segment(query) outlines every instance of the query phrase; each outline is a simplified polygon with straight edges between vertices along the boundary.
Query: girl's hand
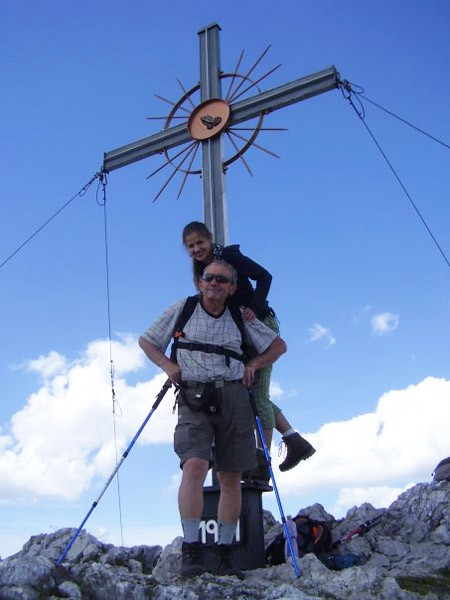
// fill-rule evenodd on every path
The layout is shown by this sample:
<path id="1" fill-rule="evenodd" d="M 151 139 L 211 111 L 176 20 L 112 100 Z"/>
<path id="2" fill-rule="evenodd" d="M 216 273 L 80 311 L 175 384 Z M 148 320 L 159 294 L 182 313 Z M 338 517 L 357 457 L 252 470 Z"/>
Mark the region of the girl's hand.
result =
<path id="1" fill-rule="evenodd" d="M 254 381 L 255 373 L 255 368 L 250 366 L 247 363 L 244 370 L 244 374 L 242 382 L 244 386 L 248 388 L 252 386 Z"/>
<path id="2" fill-rule="evenodd" d="M 242 313 L 243 320 L 246 321 L 251 321 L 257 318 L 254 312 L 251 308 L 246 307 Z"/>

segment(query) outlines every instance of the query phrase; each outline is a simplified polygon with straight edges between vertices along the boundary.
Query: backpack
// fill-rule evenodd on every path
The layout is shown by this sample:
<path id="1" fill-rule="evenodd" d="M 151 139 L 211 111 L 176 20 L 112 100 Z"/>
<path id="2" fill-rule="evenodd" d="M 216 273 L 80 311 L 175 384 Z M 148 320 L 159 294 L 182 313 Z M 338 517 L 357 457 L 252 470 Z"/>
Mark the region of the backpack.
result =
<path id="1" fill-rule="evenodd" d="M 299 558 L 310 552 L 314 553 L 327 567 L 333 568 L 330 560 L 330 556 L 332 544 L 331 531 L 326 523 L 314 520 L 306 516 L 298 515 L 292 519 L 287 519 L 286 525 L 291 534 L 291 540 L 294 545 L 294 551 Z M 266 561 L 269 566 L 282 564 L 290 554 L 283 530 L 266 548 Z"/>
<path id="2" fill-rule="evenodd" d="M 354 554 L 333 554 L 332 549 L 337 544 L 332 543 L 331 530 L 325 522 L 317 521 L 302 515 L 298 515 L 292 519 L 286 519 L 286 526 L 290 534 L 296 557 L 300 558 L 309 553 L 313 553 L 328 569 L 338 571 L 350 567 L 364 564 L 365 557 Z M 282 564 L 287 558 L 291 556 L 284 530 L 266 547 L 266 563 L 270 566 Z"/>
<path id="3" fill-rule="evenodd" d="M 450 457 L 444 459 L 439 462 L 432 474 L 433 476 L 433 481 L 443 481 L 445 480 L 450 481 Z"/>
<path id="4" fill-rule="evenodd" d="M 242 354 L 239 354 L 227 348 L 218 345 L 202 343 L 186 343 L 181 341 L 185 334 L 183 330 L 193 313 L 200 300 L 200 295 L 197 295 L 188 297 L 176 322 L 172 335 L 173 339 L 170 356 L 171 361 L 176 362 L 176 352 L 178 348 L 190 350 L 197 350 L 226 356 L 227 366 L 229 366 L 229 359 L 232 358 L 239 360 L 245 363 L 257 354 L 256 350 L 248 340 L 247 335 L 245 331 L 243 318 L 239 307 L 231 302 L 226 305 L 241 335 L 241 346 Z"/>

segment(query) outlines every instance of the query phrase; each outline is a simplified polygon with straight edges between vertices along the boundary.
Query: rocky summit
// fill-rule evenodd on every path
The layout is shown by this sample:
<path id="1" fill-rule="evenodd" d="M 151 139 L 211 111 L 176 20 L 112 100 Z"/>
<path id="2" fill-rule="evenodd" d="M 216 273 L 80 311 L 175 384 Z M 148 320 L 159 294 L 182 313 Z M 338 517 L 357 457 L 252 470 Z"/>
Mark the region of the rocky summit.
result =
<path id="1" fill-rule="evenodd" d="M 243 581 L 234 576 L 219 577 L 207 574 L 191 579 L 180 579 L 181 538 L 177 538 L 164 549 L 160 546 L 115 547 L 101 542 L 84 531 L 80 533 L 61 566 L 56 566 L 56 562 L 74 533 L 75 529 L 62 529 L 54 533 L 33 536 L 19 553 L 0 561 L 0 600 L 36 600 L 69 598 L 75 600 L 171 600 L 178 598 L 189 600 L 244 599 L 272 600 L 317 599 L 391 600 L 420 598 L 435 599 L 450 599 L 450 481 L 417 484 L 404 493 L 387 509 L 376 509 L 369 504 L 352 508 L 343 519 L 337 520 L 319 504 L 300 510 L 301 514 L 326 522 L 331 529 L 333 540 L 340 540 L 362 523 L 380 516 L 376 525 L 365 533 L 337 546 L 334 552 L 342 558 L 358 556 L 362 564 L 332 571 L 311 552 L 296 560 L 301 576 L 297 578 L 291 559 L 280 565 L 246 571 Z M 270 513 L 264 513 L 266 543 L 270 542 L 282 529 Z"/>

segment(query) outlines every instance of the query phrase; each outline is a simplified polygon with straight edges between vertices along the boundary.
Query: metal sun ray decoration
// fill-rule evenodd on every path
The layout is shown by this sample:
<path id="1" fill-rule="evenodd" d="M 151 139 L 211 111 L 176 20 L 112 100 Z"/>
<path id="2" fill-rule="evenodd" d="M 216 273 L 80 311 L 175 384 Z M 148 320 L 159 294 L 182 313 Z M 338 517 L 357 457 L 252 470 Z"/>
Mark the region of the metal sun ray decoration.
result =
<path id="1" fill-rule="evenodd" d="M 247 97 L 256 90 L 260 95 L 262 91 L 259 84 L 277 70 L 281 63 L 253 79 L 252 75 L 270 49 L 269 44 L 244 75 L 239 73 L 244 57 L 244 50 L 241 52 L 233 72 L 218 73 L 221 83 L 226 84 L 227 89 L 224 98 L 213 98 L 200 102 L 201 88 L 200 83 L 187 90 L 178 77 L 176 81 L 184 94 L 175 102 L 155 93 L 156 98 L 173 107 L 167 116 L 148 116 L 147 120 L 164 120 L 163 130 L 168 130 L 181 121 L 187 127 L 191 140 L 187 142 L 175 154 L 167 148 L 162 148 L 160 152 L 165 155 L 165 162 L 148 175 L 149 179 L 167 167 L 171 168 L 171 172 L 152 201 L 157 200 L 175 176 L 180 173 L 182 178 L 176 199 L 181 198 L 188 176 L 197 175 L 201 177 L 202 171 L 199 161 L 198 150 L 204 142 L 222 135 L 222 139 L 228 142 L 222 162 L 222 170 L 224 175 L 230 165 L 239 159 L 249 175 L 254 176 L 244 154 L 253 147 L 275 158 L 281 158 L 278 154 L 259 144 L 255 141 L 261 131 L 286 131 L 286 128 L 263 126 L 264 118 L 270 111 L 263 111 L 253 118 L 249 126 L 239 126 L 232 123 L 231 116 L 233 104 L 239 99 Z"/>
<path id="2" fill-rule="evenodd" d="M 104 154 L 103 171 L 107 173 L 157 154 L 164 154 L 165 162 L 148 176 L 150 178 L 167 167 L 171 172 L 154 199 L 158 198 L 178 173 L 182 179 L 178 194 L 179 199 L 189 175 L 198 175 L 202 177 L 204 220 L 217 243 L 226 243 L 228 226 L 226 193 L 224 187 L 224 175 L 229 165 L 239 160 L 250 175 L 252 171 L 243 155 L 252 147 L 279 158 L 275 153 L 255 142 L 261 131 L 271 129 L 263 126 L 265 116 L 274 111 L 339 87 L 340 83 L 339 74 L 333 66 L 265 91 L 261 92 L 259 84 L 275 71 L 280 65 L 265 72 L 260 76 L 254 75 L 270 47 L 266 48 L 245 74 L 241 73 L 244 51 L 240 55 L 233 72 L 227 74 L 221 70 L 219 43 L 220 25 L 213 23 L 199 31 L 200 61 L 200 73 L 199 84 L 187 90 L 182 82 L 177 80 L 183 95 L 175 102 L 158 95 L 159 99 L 171 106 L 169 114 L 164 117 L 149 117 L 164 120 L 164 125 L 161 131 L 108 152 Z M 228 90 L 222 95 L 222 83 Z"/>

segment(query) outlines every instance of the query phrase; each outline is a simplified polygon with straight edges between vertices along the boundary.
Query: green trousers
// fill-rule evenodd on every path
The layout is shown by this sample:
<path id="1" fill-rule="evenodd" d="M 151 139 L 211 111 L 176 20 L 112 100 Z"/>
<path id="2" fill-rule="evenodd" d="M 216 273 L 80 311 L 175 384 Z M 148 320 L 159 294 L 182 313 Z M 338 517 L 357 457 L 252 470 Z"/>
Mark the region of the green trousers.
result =
<path id="1" fill-rule="evenodd" d="M 269 392 L 272 368 L 272 365 L 256 371 L 254 382 L 252 387 L 255 401 L 263 429 L 275 429 L 275 415 L 283 411 L 271 401 Z M 275 316 L 269 315 L 261 321 L 279 335 L 279 329 L 278 322 Z"/>

